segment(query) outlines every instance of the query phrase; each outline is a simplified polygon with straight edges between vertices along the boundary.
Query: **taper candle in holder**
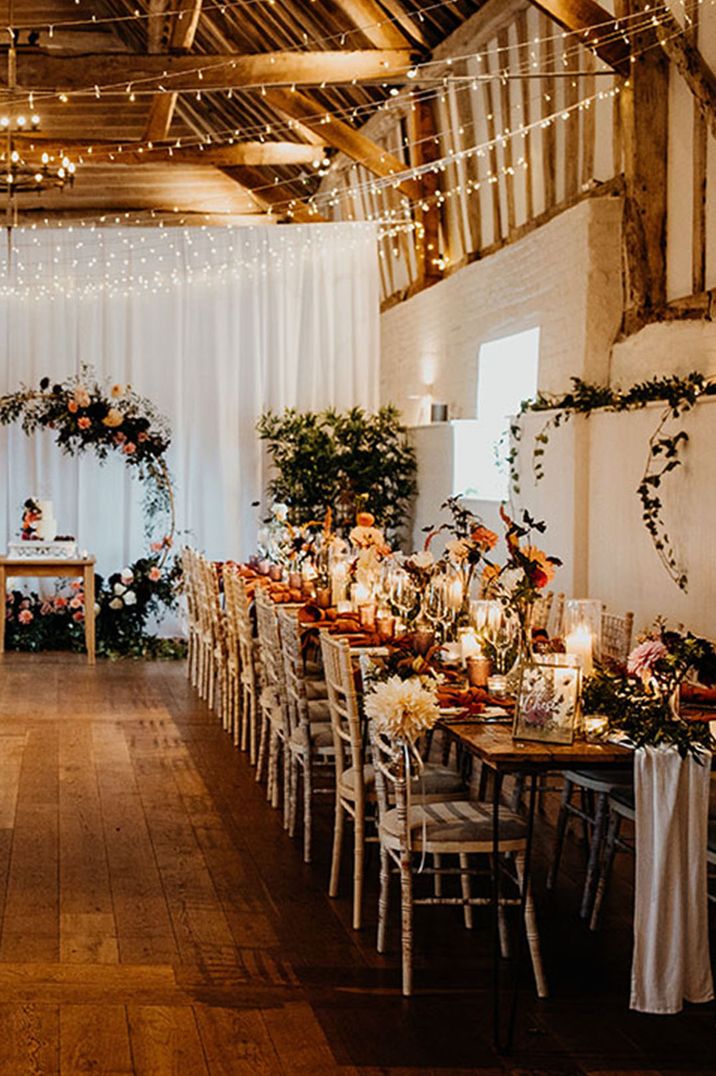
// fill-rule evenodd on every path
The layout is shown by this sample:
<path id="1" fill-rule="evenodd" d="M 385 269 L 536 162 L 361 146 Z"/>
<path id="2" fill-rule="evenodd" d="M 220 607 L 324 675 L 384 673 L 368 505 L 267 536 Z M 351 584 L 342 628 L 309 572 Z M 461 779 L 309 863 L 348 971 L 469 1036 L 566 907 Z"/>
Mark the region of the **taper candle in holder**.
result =
<path id="1" fill-rule="evenodd" d="M 580 639 L 585 639 L 585 628 L 591 638 L 591 658 L 597 662 L 601 660 L 602 622 L 603 607 L 601 601 L 592 599 L 569 599 L 565 601 L 563 617 L 563 632 L 565 639 L 575 631 L 580 630 Z"/>

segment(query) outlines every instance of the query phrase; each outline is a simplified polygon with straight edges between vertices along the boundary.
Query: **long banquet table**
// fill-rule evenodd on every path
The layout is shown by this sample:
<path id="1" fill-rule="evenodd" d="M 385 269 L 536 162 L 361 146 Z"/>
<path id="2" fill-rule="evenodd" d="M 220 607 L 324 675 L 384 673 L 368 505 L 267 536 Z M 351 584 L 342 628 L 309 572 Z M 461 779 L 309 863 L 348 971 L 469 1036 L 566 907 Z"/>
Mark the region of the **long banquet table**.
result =
<path id="1" fill-rule="evenodd" d="M 511 723 L 499 724 L 480 720 L 479 716 L 463 722 L 453 719 L 440 721 L 439 726 L 459 744 L 492 771 L 493 843 L 492 867 L 493 995 L 493 1031 L 495 1044 L 501 1052 L 509 1052 L 512 1046 L 517 1008 L 520 965 L 524 947 L 524 914 L 530 874 L 537 786 L 537 777 L 549 771 L 579 767 L 599 768 L 621 766 L 629 769 L 633 764 L 633 753 L 629 748 L 613 743 L 576 740 L 570 745 L 530 742 L 513 739 Z M 501 1008 L 502 996 L 499 921 L 500 874 L 498 851 L 500 838 L 499 809 L 503 778 L 508 774 L 527 778 L 527 834 L 524 873 L 520 909 L 520 930 L 513 970 L 513 982 L 506 1031 L 503 1036 Z"/>

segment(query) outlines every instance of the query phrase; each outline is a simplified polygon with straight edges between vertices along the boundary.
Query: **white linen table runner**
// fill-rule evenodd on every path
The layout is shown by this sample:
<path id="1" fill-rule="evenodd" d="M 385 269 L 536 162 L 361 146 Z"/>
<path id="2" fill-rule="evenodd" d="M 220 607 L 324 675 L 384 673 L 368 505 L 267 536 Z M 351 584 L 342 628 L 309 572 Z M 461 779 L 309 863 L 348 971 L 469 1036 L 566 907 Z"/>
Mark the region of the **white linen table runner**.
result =
<path id="1" fill-rule="evenodd" d="M 636 868 L 633 956 L 630 1007 L 645 1013 L 667 1014 L 681 1011 L 684 1001 L 699 1003 L 713 1000 L 714 993 L 709 951 L 706 858 L 711 754 L 704 751 L 700 762 L 689 756 L 682 758 L 675 747 L 663 745 L 640 748 L 635 752 Z"/>

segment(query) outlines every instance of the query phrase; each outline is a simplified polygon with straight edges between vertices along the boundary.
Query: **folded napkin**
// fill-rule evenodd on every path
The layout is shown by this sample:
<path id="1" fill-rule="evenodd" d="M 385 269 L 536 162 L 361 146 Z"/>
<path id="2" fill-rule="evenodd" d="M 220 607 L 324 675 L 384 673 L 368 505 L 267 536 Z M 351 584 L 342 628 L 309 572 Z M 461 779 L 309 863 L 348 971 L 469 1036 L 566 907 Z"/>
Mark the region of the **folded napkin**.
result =
<path id="1" fill-rule="evenodd" d="M 472 714 L 479 714 L 488 706 L 499 706 L 506 709 L 512 708 L 513 704 L 510 700 L 502 698 L 498 699 L 492 697 L 484 688 L 453 685 L 442 683 L 438 689 L 438 702 L 440 707 L 446 709 L 455 708 L 464 709 Z"/>
<path id="2" fill-rule="evenodd" d="M 707 898 L 707 840 L 711 754 L 705 751 L 699 762 L 691 756 L 682 758 L 675 747 L 662 745 L 639 748 L 635 753 L 636 869 L 633 954 L 630 1007 L 641 1012 L 663 1014 L 681 1012 L 684 1000 L 695 1004 L 710 1001 L 714 996 L 709 950 Z"/>

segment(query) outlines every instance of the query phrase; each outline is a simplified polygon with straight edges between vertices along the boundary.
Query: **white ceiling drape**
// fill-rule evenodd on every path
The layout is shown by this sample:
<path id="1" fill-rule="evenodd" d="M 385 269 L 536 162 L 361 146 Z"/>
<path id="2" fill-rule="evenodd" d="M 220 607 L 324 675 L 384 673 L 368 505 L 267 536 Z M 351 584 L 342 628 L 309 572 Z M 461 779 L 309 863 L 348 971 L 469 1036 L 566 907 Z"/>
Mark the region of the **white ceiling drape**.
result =
<path id="1" fill-rule="evenodd" d="M 0 394 L 16 391 L 23 384 L 36 385 L 44 375 L 59 381 L 89 363 L 108 382 L 129 382 L 168 416 L 174 436 L 168 459 L 175 480 L 179 528 L 212 557 L 242 557 L 252 551 L 258 512 L 250 505 L 262 492 L 262 451 L 254 430 L 262 409 L 377 406 L 379 345 L 379 294 L 375 231 L 362 223 L 226 229 L 135 228 L 18 230 L 12 234 L 13 254 L 9 273 L 0 285 Z M 100 572 L 116 570 L 145 551 L 140 489 L 118 457 L 101 466 L 92 453 L 78 460 L 64 457 L 47 432 L 27 438 L 19 428 L 0 430 L 0 471 L 5 489 L 0 501 L 0 546 L 18 534 L 21 504 L 29 494 L 53 499 L 59 530 L 77 535 L 81 547 L 96 552 Z"/>

